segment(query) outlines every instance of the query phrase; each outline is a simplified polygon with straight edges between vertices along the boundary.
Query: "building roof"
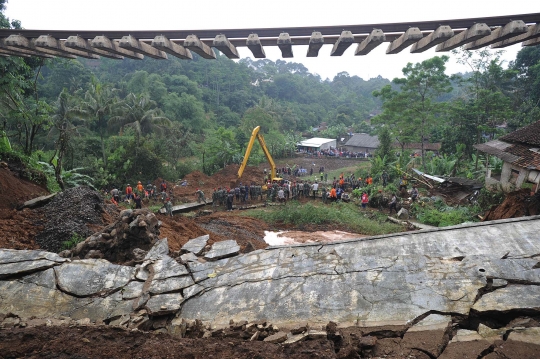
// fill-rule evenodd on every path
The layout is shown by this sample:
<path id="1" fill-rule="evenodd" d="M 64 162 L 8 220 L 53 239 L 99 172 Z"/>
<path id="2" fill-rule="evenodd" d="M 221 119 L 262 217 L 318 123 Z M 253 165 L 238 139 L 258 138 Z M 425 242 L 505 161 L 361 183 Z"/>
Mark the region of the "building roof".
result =
<path id="1" fill-rule="evenodd" d="M 540 146 L 540 120 L 530 125 L 519 129 L 515 131 L 500 138 L 499 139 L 503 141 L 508 142 L 520 143 L 529 145 Z"/>
<path id="2" fill-rule="evenodd" d="M 494 140 L 486 143 L 474 145 L 474 147 L 480 151 L 493 155 L 507 162 L 519 167 L 526 168 L 530 170 L 540 170 L 540 148 L 522 143 L 511 143 L 500 140 Z"/>
<path id="3" fill-rule="evenodd" d="M 321 138 L 316 137 L 307 140 L 301 141 L 298 146 L 307 147 L 312 147 L 317 148 L 329 142 L 333 142 L 337 141 L 335 139 Z"/>
<path id="4" fill-rule="evenodd" d="M 380 143 L 378 139 L 378 136 L 372 136 L 368 134 L 364 133 L 360 133 L 358 134 L 354 134 L 345 144 L 345 146 L 357 147 L 374 148 L 378 148 Z"/>
<path id="5" fill-rule="evenodd" d="M 479 151 L 493 155 L 513 165 L 531 170 L 540 170 L 540 120 L 530 125 L 519 129 L 496 140 L 490 141 L 486 143 L 474 145 Z"/>
<path id="6" fill-rule="evenodd" d="M 435 151 L 439 151 L 441 148 L 442 144 L 440 143 L 424 143 L 424 150 Z M 406 143 L 408 144 L 404 144 L 404 149 L 422 150 L 421 149 L 423 144 L 419 143 Z M 400 144 L 396 142 L 392 145 L 396 148 L 401 148 Z"/>

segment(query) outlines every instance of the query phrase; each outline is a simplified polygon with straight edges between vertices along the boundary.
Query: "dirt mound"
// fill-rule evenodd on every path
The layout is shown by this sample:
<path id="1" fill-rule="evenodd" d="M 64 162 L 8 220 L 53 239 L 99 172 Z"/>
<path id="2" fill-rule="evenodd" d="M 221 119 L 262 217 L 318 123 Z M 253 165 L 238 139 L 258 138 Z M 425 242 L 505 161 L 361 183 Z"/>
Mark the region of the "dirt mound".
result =
<path id="1" fill-rule="evenodd" d="M 0 209 L 0 248 L 17 249 L 40 249 L 33 238 L 43 229 L 43 221 L 38 213 L 29 209 L 25 209 L 21 211 L 6 209 Z"/>
<path id="2" fill-rule="evenodd" d="M 181 247 L 191 239 L 208 234 L 210 237 L 208 243 L 209 246 L 216 242 L 232 239 L 236 240 L 241 248 L 241 253 L 246 253 L 255 249 L 262 249 L 268 246 L 264 240 L 264 231 L 269 226 L 262 221 L 253 218 L 236 216 L 225 213 L 215 213 L 208 216 L 204 216 L 193 218 L 182 216 L 169 217 L 162 215 L 158 218 L 163 222 L 160 231 L 160 238 L 168 238 L 169 248 L 172 252 L 179 251 Z"/>
<path id="3" fill-rule="evenodd" d="M 131 265 L 138 260 L 142 260 L 147 251 L 150 250 L 155 243 L 159 238 L 159 222 L 156 216 L 151 212 L 145 209 L 140 209 L 134 210 L 128 209 L 121 212 L 118 220 L 101 231 L 95 233 L 79 244 L 72 250 L 61 251 L 61 255 L 68 258 L 75 257 L 83 259 L 93 258 L 100 259 L 106 259 L 113 263 Z"/>
<path id="4" fill-rule="evenodd" d="M 530 196 L 530 189 L 520 189 L 522 190 L 515 191 L 508 194 L 505 199 L 500 205 L 492 207 L 486 214 L 483 221 L 513 218 L 538 214 L 539 210 L 539 200 L 534 196 Z"/>
<path id="5" fill-rule="evenodd" d="M 64 242 L 70 241 L 75 234 L 85 238 L 89 236 L 97 229 L 110 221 L 110 215 L 107 210 L 113 213 L 117 209 L 108 207 L 115 207 L 110 205 L 106 205 L 101 195 L 88 187 L 82 186 L 65 190 L 54 197 L 52 201 L 37 211 L 41 213 L 44 221 L 44 230 L 36 236 L 35 240 L 41 249 L 53 252 L 60 252 Z"/>
<path id="6" fill-rule="evenodd" d="M 29 172 L 17 166 L 12 166 L 10 162 L 7 168 L 0 168 L 0 210 L 16 208 L 19 204 L 31 199 L 48 194 L 48 192 L 44 186 L 32 182 L 23 176 L 29 175 Z"/>
<path id="7" fill-rule="evenodd" d="M 229 187 L 232 181 L 237 181 L 238 177 L 237 173 L 240 165 L 232 164 L 217 172 L 211 176 L 208 176 L 201 172 L 197 171 L 191 173 L 185 176 L 183 180 L 187 182 L 187 186 L 175 185 L 173 191 L 173 195 L 175 199 L 175 202 L 191 202 L 195 200 L 195 192 L 197 188 L 201 189 L 205 194 L 207 199 L 211 199 L 211 195 L 215 188 L 224 187 Z M 262 170 L 257 167 L 249 166 L 245 168 L 245 169 L 241 179 L 237 182 L 241 182 L 245 184 L 250 184 L 252 183 L 261 184 L 264 176 Z"/>

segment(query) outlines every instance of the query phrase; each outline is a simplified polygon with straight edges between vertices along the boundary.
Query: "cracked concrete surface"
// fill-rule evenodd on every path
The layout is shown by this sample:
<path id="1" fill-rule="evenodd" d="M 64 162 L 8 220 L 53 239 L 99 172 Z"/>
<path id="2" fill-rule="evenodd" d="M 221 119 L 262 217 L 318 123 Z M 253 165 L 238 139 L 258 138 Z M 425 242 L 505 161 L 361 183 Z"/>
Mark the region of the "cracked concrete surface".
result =
<path id="1" fill-rule="evenodd" d="M 143 264 L 137 268 L 120 266 L 101 260 L 75 260 L 70 262 L 46 252 L 0 250 L 0 294 L 0 313 L 11 313 L 24 317 L 50 317 L 62 315 L 76 319 L 89 318 L 92 322 L 112 320 L 143 307 L 153 316 L 175 313 L 179 317 L 191 320 L 197 319 L 216 327 L 227 327 L 230 321 L 250 321 L 267 320 L 279 326 L 306 323 L 322 325 L 332 321 L 347 325 L 370 327 L 385 325 L 412 326 L 430 314 L 448 314 L 466 317 L 472 313 L 520 311 L 540 312 L 540 270 L 536 256 L 540 251 L 540 216 L 463 226 L 382 236 L 325 244 L 273 247 L 211 262 L 190 262 L 182 264 L 169 257 L 166 239 L 159 241 L 147 255 Z M 425 349 L 433 356 L 439 349 Z M 47 261 L 45 266 L 34 264 Z"/>

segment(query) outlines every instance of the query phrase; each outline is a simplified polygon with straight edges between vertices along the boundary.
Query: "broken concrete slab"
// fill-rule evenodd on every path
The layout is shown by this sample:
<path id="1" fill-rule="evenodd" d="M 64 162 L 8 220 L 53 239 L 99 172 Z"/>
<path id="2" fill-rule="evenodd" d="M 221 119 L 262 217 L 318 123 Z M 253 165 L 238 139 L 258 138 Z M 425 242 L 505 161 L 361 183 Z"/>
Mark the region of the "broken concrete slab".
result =
<path id="1" fill-rule="evenodd" d="M 46 204 L 51 201 L 51 199 L 55 197 L 57 193 L 52 194 L 38 197 L 27 201 L 22 204 L 18 209 L 28 208 L 32 209 L 40 207 Z"/>
<path id="2" fill-rule="evenodd" d="M 451 343 L 458 342 L 480 341 L 485 339 L 479 334 L 479 333 L 473 330 L 469 330 L 461 329 L 457 331 L 456 335 L 452 338 Z"/>
<path id="3" fill-rule="evenodd" d="M 509 333 L 508 339 L 513 341 L 534 344 L 540 346 L 540 327 L 532 327 L 530 328 L 515 328 Z"/>
<path id="4" fill-rule="evenodd" d="M 415 332 L 437 330 L 447 330 L 450 325 L 451 327 L 452 321 L 452 317 L 450 316 L 435 314 L 430 314 L 419 322 L 411 327 L 407 332 L 407 333 L 411 332 Z"/>
<path id="5" fill-rule="evenodd" d="M 182 246 L 181 250 L 183 251 L 190 252 L 196 255 L 200 255 L 206 246 L 209 239 L 209 235 L 208 234 L 192 239 L 190 239 L 187 243 Z"/>
<path id="6" fill-rule="evenodd" d="M 12 313 L 21 317 L 30 318 L 28 317 L 44 318 L 61 315 L 68 316 L 75 309 L 86 305 L 92 301 L 88 298 L 76 298 L 60 291 L 55 288 L 50 288 L 32 283 L 26 283 L 19 281 L 0 281 L 0 304 L 1 312 L 6 313 Z"/>
<path id="7" fill-rule="evenodd" d="M 234 256 L 238 254 L 240 250 L 239 246 L 235 240 L 227 240 L 225 241 L 217 242 L 213 244 L 210 250 L 204 257 L 205 259 L 210 260 L 216 260 L 229 257 Z"/>
<path id="8" fill-rule="evenodd" d="M 186 299 L 196 295 L 202 292 L 202 291 L 206 288 L 198 284 L 195 284 L 183 290 L 184 299 L 185 298 Z"/>
<path id="9" fill-rule="evenodd" d="M 498 311 L 503 312 L 513 310 L 524 310 L 540 312 L 540 286 L 536 285 L 511 285 L 483 295 L 472 307 L 472 309 L 478 312 Z"/>
<path id="10" fill-rule="evenodd" d="M 167 238 L 164 238 L 157 241 L 146 255 L 144 259 L 145 260 L 159 259 L 169 254 L 169 249 L 168 242 Z"/>
<path id="11" fill-rule="evenodd" d="M 23 274 L 37 271 L 38 270 L 42 270 L 53 267 L 60 263 L 44 259 L 38 259 L 40 260 L 0 264 L 0 279 L 6 278 Z"/>
<path id="12" fill-rule="evenodd" d="M 182 277 L 174 277 L 161 280 L 153 280 L 148 290 L 151 294 L 158 294 L 178 291 L 182 289 L 190 286 L 194 284 L 193 279 L 189 276 L 184 276 Z"/>
<path id="13" fill-rule="evenodd" d="M 505 335 L 508 330 L 508 328 L 503 328 L 493 329 L 481 323 L 480 323 L 477 330 L 479 335 L 484 339 L 491 343 L 492 343 L 498 340 L 502 340 L 504 335 Z"/>
<path id="14" fill-rule="evenodd" d="M 68 259 L 60 257 L 58 254 L 44 251 L 36 250 L 22 250 L 4 249 L 0 249 L 0 264 L 14 263 L 18 262 L 29 261 L 33 261 L 43 259 L 56 262 L 61 263 L 68 261 Z"/>
<path id="15" fill-rule="evenodd" d="M 135 268 L 113 264 L 105 260 L 99 259 L 86 259 L 84 260 L 74 261 L 55 268 L 58 287 L 63 291 L 79 297 L 87 296 L 114 291 L 126 285 L 134 276 L 135 272 Z"/>
<path id="16" fill-rule="evenodd" d="M 54 269 L 51 268 L 26 276 L 19 280 L 24 283 L 29 283 L 51 289 L 56 289 L 56 280 L 55 276 Z"/>
<path id="17" fill-rule="evenodd" d="M 130 299 L 134 299 L 142 295 L 144 283 L 142 282 L 134 281 L 129 282 L 123 289 L 122 287 L 122 299 L 126 300 Z"/>
<path id="18" fill-rule="evenodd" d="M 287 339 L 287 333 L 285 332 L 280 332 L 273 334 L 265 338 L 264 341 L 270 343 L 282 343 L 286 341 Z"/>
<path id="19" fill-rule="evenodd" d="M 180 257 L 183 262 L 198 262 L 198 260 L 199 258 L 194 254 L 190 252 L 189 252 L 180 256 Z"/>
<path id="20" fill-rule="evenodd" d="M 151 269 L 154 274 L 153 279 L 155 280 L 164 279 L 172 277 L 184 276 L 190 273 L 185 266 L 180 264 L 175 260 L 167 256 L 163 256 L 162 258 L 155 261 L 154 263 L 150 264 Z"/>
<path id="21" fill-rule="evenodd" d="M 150 297 L 145 306 L 145 307 L 151 315 L 163 315 L 175 312 L 179 310 L 183 301 L 183 296 L 179 293 L 175 293 L 171 294 L 161 294 Z"/>

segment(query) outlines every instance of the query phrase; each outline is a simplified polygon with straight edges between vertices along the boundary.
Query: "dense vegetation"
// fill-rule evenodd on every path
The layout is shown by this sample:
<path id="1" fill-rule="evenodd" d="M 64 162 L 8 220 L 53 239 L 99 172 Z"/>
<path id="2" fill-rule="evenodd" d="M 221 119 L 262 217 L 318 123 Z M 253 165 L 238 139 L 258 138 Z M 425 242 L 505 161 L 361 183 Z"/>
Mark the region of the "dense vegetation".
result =
<path id="1" fill-rule="evenodd" d="M 93 178 L 96 187 L 161 177 L 174 180 L 197 168 L 210 174 L 230 163 L 239 162 L 252 129 L 259 124 L 274 157 L 286 156 L 294 151 L 301 133 L 309 132 L 325 121 L 329 128 L 317 135 L 323 137 L 339 137 L 350 131 L 380 133 L 383 144 L 372 162 L 374 177 L 388 167 L 397 173 L 410 164 L 405 149 L 397 158 L 391 144 L 397 140 L 402 145 L 413 142 L 442 142 L 444 156 L 436 159 L 422 157 L 414 165 L 422 167 L 434 174 L 460 174 L 476 178 L 485 164 L 472 148 L 474 144 L 496 137 L 507 129 L 514 129 L 538 120 L 540 89 L 540 49 L 533 47 L 521 50 L 516 60 L 506 70 L 495 51 L 455 52 L 459 61 L 470 66 L 470 73 L 449 77 L 445 72 L 446 56 L 432 58 L 421 63 L 407 65 L 403 70 L 404 77 L 390 81 L 380 77 L 367 80 L 341 72 L 331 80 L 323 80 L 300 64 L 277 61 L 244 59 L 234 62 L 219 54 L 214 61 L 204 60 L 195 55 L 192 61 L 179 60 L 171 56 L 166 60 L 85 60 L 0 57 L 0 109 L 2 138 L 1 151 L 15 150 L 49 165 L 45 168 L 55 175 L 59 187 L 64 187 L 63 174 L 76 172 Z M 18 28 L 22 24 L 6 19 L 0 11 L 0 28 Z M 253 164 L 263 159 L 262 150 L 252 155 Z M 0 0 L 1 11 L 6 0 Z"/>

